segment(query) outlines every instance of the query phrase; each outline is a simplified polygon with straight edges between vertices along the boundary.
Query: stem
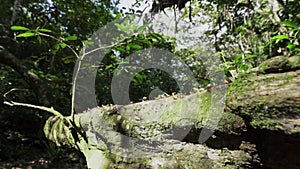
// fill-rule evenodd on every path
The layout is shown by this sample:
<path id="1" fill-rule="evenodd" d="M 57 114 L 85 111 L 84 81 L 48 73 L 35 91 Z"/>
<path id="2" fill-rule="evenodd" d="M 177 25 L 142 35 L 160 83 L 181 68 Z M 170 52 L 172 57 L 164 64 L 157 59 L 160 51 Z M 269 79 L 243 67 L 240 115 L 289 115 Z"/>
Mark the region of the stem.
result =
<path id="1" fill-rule="evenodd" d="M 58 116 L 63 119 L 65 118 L 60 112 L 56 111 L 53 107 L 49 108 L 47 107 L 34 105 L 26 103 L 22 103 L 10 101 L 8 102 L 9 101 L 4 101 L 4 104 L 11 106 L 21 106 L 26 107 L 33 108 L 45 111 L 51 113 L 56 116 Z"/>
<path id="2" fill-rule="evenodd" d="M 4 101 L 4 104 L 11 106 L 21 106 L 26 107 L 33 108 L 45 111 L 51 113 L 55 116 L 57 116 L 61 119 L 66 121 L 70 126 L 74 126 L 75 127 L 73 123 L 71 123 L 71 121 L 60 113 L 61 112 L 56 111 L 53 107 L 48 108 L 48 107 L 34 105 L 26 103 L 15 102 L 11 101 Z"/>
<path id="3" fill-rule="evenodd" d="M 54 36 L 42 33 L 39 32 L 38 34 L 42 36 L 48 37 L 56 40 L 60 43 L 64 43 L 76 56 L 79 60 L 78 65 L 78 67 L 75 74 L 72 86 L 72 90 L 71 107 L 71 114 L 70 114 L 73 120 L 74 120 L 74 111 L 75 93 L 76 83 L 78 76 L 80 68 L 82 61 L 86 55 L 96 51 L 113 47 L 118 44 L 114 44 L 107 46 L 97 48 L 86 53 L 84 51 L 82 56 L 80 57 L 73 48 L 69 45 L 63 42 L 62 40 L 55 37 Z"/>
<path id="4" fill-rule="evenodd" d="M 76 83 L 80 68 L 82 60 L 84 57 L 84 52 L 82 56 L 82 57 L 79 58 L 78 67 L 75 74 L 72 86 L 72 91 L 71 106 L 71 115 L 73 121 L 74 119 L 74 111 L 75 93 Z"/>
<path id="5" fill-rule="evenodd" d="M 78 59 L 79 57 L 79 56 L 73 48 L 69 45 L 63 42 L 62 40 L 50 35 L 42 33 L 39 32 L 38 34 L 42 36 L 48 37 L 56 40 L 60 43 L 64 43 L 75 55 Z"/>
<path id="6" fill-rule="evenodd" d="M 117 45 L 118 44 L 113 44 L 111 45 L 110 45 L 102 47 L 97 48 L 86 53 L 84 49 L 83 52 L 83 53 L 81 57 L 79 57 L 79 60 L 77 70 L 76 70 L 73 82 L 72 89 L 71 107 L 71 116 L 74 121 L 74 110 L 75 94 L 76 83 L 78 76 L 79 72 L 82 61 L 86 55 L 91 54 L 89 53 L 95 52 L 99 50 L 111 48 Z M 119 43 L 122 44 L 124 43 Z"/>

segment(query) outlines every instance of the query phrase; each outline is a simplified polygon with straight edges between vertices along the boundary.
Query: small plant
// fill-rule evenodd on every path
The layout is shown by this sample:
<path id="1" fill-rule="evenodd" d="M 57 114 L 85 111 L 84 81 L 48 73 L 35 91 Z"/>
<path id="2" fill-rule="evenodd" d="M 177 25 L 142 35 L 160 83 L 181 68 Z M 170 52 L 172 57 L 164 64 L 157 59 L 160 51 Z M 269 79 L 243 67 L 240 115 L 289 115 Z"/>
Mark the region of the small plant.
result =
<path id="1" fill-rule="evenodd" d="M 280 34 L 276 35 L 271 38 L 271 43 L 277 45 L 275 44 L 283 43 L 283 48 L 281 45 L 278 49 L 278 53 L 283 53 L 285 55 L 292 56 L 300 52 L 300 46 L 299 42 L 300 32 L 300 25 L 298 25 L 295 23 L 291 21 L 284 21 L 281 23 L 285 26 L 286 30 L 286 33 L 284 34 Z"/>
<path id="2" fill-rule="evenodd" d="M 223 62 L 221 65 L 221 67 L 229 77 L 228 77 L 230 81 L 232 81 L 236 79 L 239 75 L 239 74 L 247 71 L 253 67 L 250 61 L 253 58 L 257 57 L 257 55 L 249 54 L 251 55 L 246 55 L 243 53 L 239 54 L 236 56 L 235 56 L 234 60 L 231 61 L 226 59 L 225 55 L 226 55 L 224 51 L 216 53 L 222 58 Z"/>
<path id="3" fill-rule="evenodd" d="M 70 36 L 63 38 L 57 38 L 51 35 L 47 34 L 52 32 L 52 30 L 41 28 L 37 27 L 36 29 L 30 29 L 26 27 L 20 26 L 11 26 L 11 29 L 15 31 L 26 31 L 23 33 L 21 33 L 15 36 L 18 38 L 21 38 L 36 37 L 39 44 L 42 44 L 42 36 L 51 38 L 57 41 L 59 43 L 55 45 L 53 50 L 51 50 L 52 54 L 55 54 L 60 49 L 68 48 L 79 58 L 78 54 L 75 52 L 73 48 L 66 43 L 66 42 L 70 41 L 74 41 L 77 40 L 77 36 Z"/>

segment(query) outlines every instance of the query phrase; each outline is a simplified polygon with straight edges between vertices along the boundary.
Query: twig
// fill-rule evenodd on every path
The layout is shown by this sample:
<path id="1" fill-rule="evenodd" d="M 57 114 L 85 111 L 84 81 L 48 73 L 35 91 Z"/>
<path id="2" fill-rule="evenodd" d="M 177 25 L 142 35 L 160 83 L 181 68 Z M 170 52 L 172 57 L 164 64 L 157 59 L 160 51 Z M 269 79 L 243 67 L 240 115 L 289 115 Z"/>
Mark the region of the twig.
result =
<path id="1" fill-rule="evenodd" d="M 71 116 L 74 121 L 74 112 L 75 93 L 74 94 L 76 87 L 76 83 L 80 68 L 82 61 L 83 60 L 85 56 L 89 54 L 97 51 L 100 50 L 111 48 L 117 45 L 116 43 L 111 45 L 110 45 L 97 48 L 92 50 L 88 52 L 85 52 L 85 50 L 83 50 L 83 53 L 81 57 L 79 57 L 79 60 L 77 70 L 76 70 L 73 82 L 72 89 L 71 107 Z M 118 43 L 121 44 L 126 44 L 124 43 Z"/>
<path id="2" fill-rule="evenodd" d="M 78 59 L 79 57 L 79 56 L 73 48 L 69 45 L 62 41 L 62 40 L 50 35 L 42 33 L 39 32 L 38 34 L 42 36 L 48 37 L 56 40 L 60 43 L 64 43 L 75 55 Z"/>
<path id="3" fill-rule="evenodd" d="M 6 95 L 14 91 L 18 91 L 16 90 L 21 91 L 29 91 L 27 89 L 23 89 L 13 88 L 4 94 L 3 95 L 5 98 L 6 96 Z"/>
<path id="4" fill-rule="evenodd" d="M 26 103 L 22 103 L 11 101 L 4 101 L 4 104 L 11 106 L 21 106 L 26 107 L 33 108 L 45 111 L 51 113 L 56 116 L 58 116 L 63 119 L 65 118 L 60 112 L 56 111 L 53 107 L 49 108 L 47 107 L 34 105 Z"/>

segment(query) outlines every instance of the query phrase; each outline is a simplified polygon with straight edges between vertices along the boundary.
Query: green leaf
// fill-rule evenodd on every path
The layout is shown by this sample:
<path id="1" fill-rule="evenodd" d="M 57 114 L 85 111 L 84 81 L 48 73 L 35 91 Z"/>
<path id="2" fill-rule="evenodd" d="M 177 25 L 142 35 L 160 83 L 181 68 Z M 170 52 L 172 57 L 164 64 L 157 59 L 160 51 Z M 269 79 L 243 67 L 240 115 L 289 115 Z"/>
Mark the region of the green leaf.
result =
<path id="1" fill-rule="evenodd" d="M 36 36 L 36 33 L 30 32 L 24 32 L 26 33 L 22 33 L 16 36 L 17 37 L 29 37 Z"/>
<path id="2" fill-rule="evenodd" d="M 15 31 L 19 31 L 23 30 L 27 31 L 31 29 L 21 26 L 11 26 L 11 29 Z"/>
<path id="3" fill-rule="evenodd" d="M 77 40 L 77 36 L 71 36 L 64 38 L 64 41 L 72 41 Z"/>
<path id="4" fill-rule="evenodd" d="M 60 45 L 59 44 L 55 44 L 54 48 L 55 50 L 59 50 L 60 49 Z"/>
<path id="5" fill-rule="evenodd" d="M 51 49 L 51 53 L 55 55 L 59 50 L 61 48 L 60 44 L 54 44 L 56 45 L 52 48 L 54 49 Z"/>
<path id="6" fill-rule="evenodd" d="M 140 41 L 140 42 L 148 46 L 149 45 L 152 43 L 147 39 L 143 39 L 141 40 Z"/>
<path id="7" fill-rule="evenodd" d="M 137 74 L 134 76 L 138 79 L 143 79 L 144 77 L 144 76 L 138 73 L 139 74 Z"/>
<path id="8" fill-rule="evenodd" d="M 114 69 L 112 72 L 117 75 L 120 75 L 122 71 L 123 70 L 118 69 Z"/>
<path id="9" fill-rule="evenodd" d="M 235 29 L 238 31 L 246 30 L 248 28 L 246 26 L 242 25 L 238 27 Z"/>
<path id="10" fill-rule="evenodd" d="M 150 24 L 148 23 L 144 25 L 139 27 L 137 30 L 138 32 L 139 33 L 146 29 Z"/>
<path id="11" fill-rule="evenodd" d="M 115 26 L 120 30 L 122 30 L 123 26 L 121 24 L 117 23 L 115 23 Z"/>
<path id="12" fill-rule="evenodd" d="M 138 82 L 135 78 L 133 79 L 132 80 L 133 83 L 137 83 Z"/>
<path id="13" fill-rule="evenodd" d="M 278 35 L 271 38 L 272 41 L 277 40 L 289 39 L 290 38 L 286 35 Z"/>
<path id="14" fill-rule="evenodd" d="M 241 61 L 242 59 L 243 54 L 241 53 L 242 54 L 238 54 L 235 58 L 234 63 L 237 63 Z"/>
<path id="15" fill-rule="evenodd" d="M 291 21 L 283 21 L 282 24 L 286 26 L 295 28 L 299 26 L 295 23 Z"/>
<path id="16" fill-rule="evenodd" d="M 106 65 L 105 70 L 111 69 L 110 68 L 114 66 L 111 64 L 107 66 Z"/>
<path id="17" fill-rule="evenodd" d="M 252 55 L 247 55 L 245 58 L 245 60 L 253 58 L 256 58 L 258 56 L 254 54 Z"/>
<path id="18" fill-rule="evenodd" d="M 38 29 L 39 32 L 43 32 L 50 33 L 52 32 L 52 30 L 46 29 Z"/>
<path id="19" fill-rule="evenodd" d="M 71 55 L 72 56 L 69 56 L 62 58 L 62 61 L 65 63 L 63 64 L 67 64 L 73 62 L 74 62 L 75 57 Z"/>
<path id="20" fill-rule="evenodd" d="M 126 47 L 126 51 L 130 51 L 130 46 L 128 44 Z"/>
<path id="21" fill-rule="evenodd" d="M 137 44 L 134 44 L 130 46 L 131 48 L 139 50 L 142 49 L 142 46 L 141 46 Z"/>
<path id="22" fill-rule="evenodd" d="M 60 43 L 62 44 L 59 44 L 61 48 L 65 48 L 67 45 L 64 43 Z"/>
<path id="23" fill-rule="evenodd" d="M 249 69 L 248 65 L 244 64 L 240 65 L 240 68 L 238 69 L 243 70 L 245 71 Z"/>
<path id="24" fill-rule="evenodd" d="M 291 43 L 289 43 L 287 46 L 288 49 L 292 50 L 296 47 Z"/>
<path id="25" fill-rule="evenodd" d="M 42 44 L 42 40 L 40 36 L 37 36 L 37 40 L 40 45 Z"/>

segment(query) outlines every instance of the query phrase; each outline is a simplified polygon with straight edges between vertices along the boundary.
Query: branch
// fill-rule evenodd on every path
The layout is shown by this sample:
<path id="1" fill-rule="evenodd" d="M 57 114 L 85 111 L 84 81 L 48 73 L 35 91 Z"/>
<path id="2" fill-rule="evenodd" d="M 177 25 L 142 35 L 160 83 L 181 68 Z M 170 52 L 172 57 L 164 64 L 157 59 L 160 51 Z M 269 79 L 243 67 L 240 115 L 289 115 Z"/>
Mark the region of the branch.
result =
<path id="1" fill-rule="evenodd" d="M 47 84 L 38 77 L 34 72 L 24 65 L 21 63 L 24 63 L 13 54 L 5 49 L 4 47 L 0 45 L 0 63 L 4 64 L 10 67 L 20 74 L 27 83 L 32 88 L 36 95 L 39 99 L 39 103 L 40 102 L 45 105 L 50 105 L 50 102 L 48 101 L 47 94 L 47 88 L 48 90 Z"/>
<path id="2" fill-rule="evenodd" d="M 78 76 L 81 66 L 83 60 L 85 56 L 86 56 L 94 52 L 96 52 L 100 50 L 107 49 L 111 48 L 117 45 L 116 43 L 111 45 L 105 46 L 103 46 L 92 50 L 88 52 L 85 52 L 85 50 L 83 50 L 83 53 L 81 57 L 80 58 L 77 54 L 76 56 L 78 57 L 78 68 L 76 70 L 73 82 L 72 89 L 71 107 L 71 117 L 74 117 L 74 113 L 75 107 L 74 109 L 75 105 L 74 106 L 75 102 L 75 93 L 74 93 L 76 90 L 76 85 Z M 120 43 L 120 45 L 124 44 L 126 43 Z"/>
<path id="3" fill-rule="evenodd" d="M 42 36 L 48 37 L 53 39 L 59 42 L 60 43 L 62 43 L 66 45 L 67 47 L 68 48 L 69 48 L 76 57 L 79 58 L 79 56 L 75 50 L 69 45 L 66 43 L 65 43 L 61 40 L 51 35 L 46 34 L 39 32 L 38 34 Z"/>
<path id="4" fill-rule="evenodd" d="M 10 101 L 4 101 L 4 104 L 11 106 L 21 106 L 26 107 L 33 108 L 45 111 L 51 113 L 56 116 L 61 117 L 59 118 L 63 119 L 65 118 L 60 112 L 56 111 L 53 107 L 49 108 L 47 107 L 34 105 L 26 103 L 22 103 Z"/>

